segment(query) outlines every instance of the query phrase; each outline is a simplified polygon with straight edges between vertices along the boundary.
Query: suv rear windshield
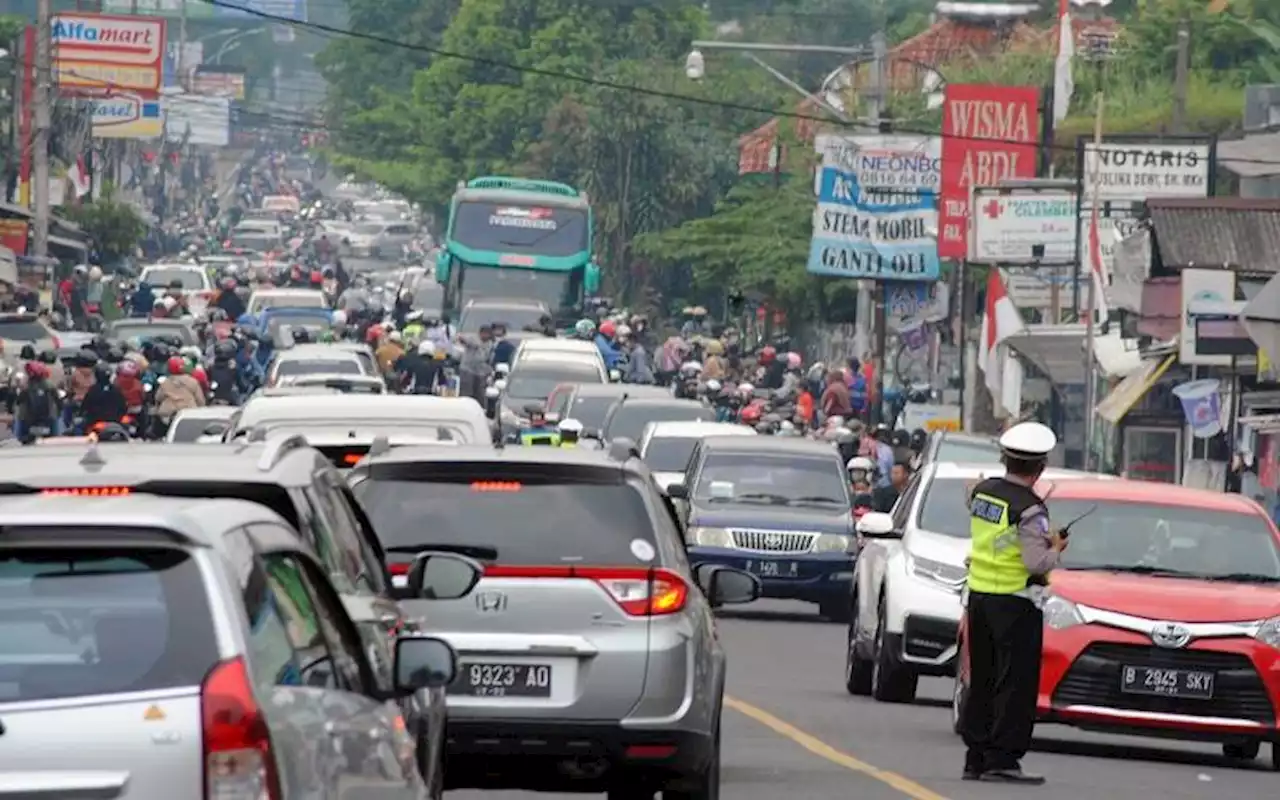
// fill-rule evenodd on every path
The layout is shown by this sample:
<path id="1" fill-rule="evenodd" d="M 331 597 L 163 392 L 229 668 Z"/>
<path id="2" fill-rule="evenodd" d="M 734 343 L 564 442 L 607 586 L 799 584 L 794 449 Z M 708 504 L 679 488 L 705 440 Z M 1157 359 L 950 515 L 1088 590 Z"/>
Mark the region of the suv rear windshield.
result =
<path id="1" fill-rule="evenodd" d="M 632 403 L 624 402 L 612 412 L 605 425 L 604 436 L 606 441 L 621 437 L 637 440 L 641 437 L 645 427 L 649 422 L 670 421 L 715 421 L 715 411 L 696 402 L 690 401 L 686 403 L 677 402 L 657 403 Z"/>
<path id="2" fill-rule="evenodd" d="M 648 441 L 643 459 L 651 470 L 662 472 L 684 472 L 688 465 L 694 449 L 700 439 L 692 437 L 655 437 Z"/>
<path id="3" fill-rule="evenodd" d="M 110 548 L 58 547 L 50 548 L 0 548 L 0 703 L 132 692 L 199 685 L 218 657 L 214 630 L 204 591 L 192 590 L 202 584 L 201 572 L 186 552 L 170 548 Z"/>
<path id="4" fill-rule="evenodd" d="M 388 553 L 410 554 L 426 545 L 496 549 L 499 563 L 515 565 L 634 565 L 650 563 L 655 552 L 653 526 L 639 488 L 628 484 L 591 482 L 590 477 L 551 473 L 545 465 L 530 469 L 471 469 L 465 464 L 433 464 L 430 472 L 419 469 L 393 470 L 361 480 L 353 488 Z"/>
<path id="5" fill-rule="evenodd" d="M 13 341 L 32 342 L 44 341 L 51 338 L 51 332 L 35 319 L 28 320 L 14 319 L 12 320 L 0 320 L 0 338 Z"/>

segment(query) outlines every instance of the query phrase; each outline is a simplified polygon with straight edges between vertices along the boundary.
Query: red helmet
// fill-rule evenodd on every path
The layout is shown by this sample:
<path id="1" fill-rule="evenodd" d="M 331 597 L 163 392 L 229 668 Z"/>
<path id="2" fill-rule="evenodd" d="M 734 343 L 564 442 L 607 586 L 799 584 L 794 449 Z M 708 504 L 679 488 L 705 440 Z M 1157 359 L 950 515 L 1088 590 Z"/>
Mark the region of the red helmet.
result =
<path id="1" fill-rule="evenodd" d="M 599 325 L 598 332 L 602 335 L 608 338 L 613 338 L 616 334 L 616 327 L 614 322 L 610 320 L 606 320 Z"/>
<path id="2" fill-rule="evenodd" d="M 365 337 L 368 344 L 376 344 L 381 336 L 382 332 L 382 325 L 372 325 L 367 329 Z"/>
<path id="3" fill-rule="evenodd" d="M 324 279 L 322 272 L 318 270 L 311 271 L 309 279 L 311 283 L 316 284 L 323 283 Z"/>
<path id="4" fill-rule="evenodd" d="M 202 366 L 196 366 L 191 370 L 191 375 L 200 385 L 206 392 L 209 388 L 209 382 L 207 374 L 205 370 Z"/>
<path id="5" fill-rule="evenodd" d="M 49 373 L 48 367 L 44 364 L 38 361 L 28 361 L 25 365 L 25 372 L 30 379 L 37 380 L 41 380 L 48 377 Z"/>
<path id="6" fill-rule="evenodd" d="M 762 411 L 760 406 L 752 404 L 742 409 L 739 416 L 740 422 L 753 425 L 760 422 L 762 415 Z"/>
<path id="7" fill-rule="evenodd" d="M 770 364 L 776 359 L 776 349 L 772 346 L 765 346 L 761 351 L 759 357 L 759 363 L 766 365 Z"/>
<path id="8" fill-rule="evenodd" d="M 175 356 L 168 358 L 167 365 L 167 370 L 170 375 L 179 375 L 185 373 L 185 363 L 182 358 Z"/>

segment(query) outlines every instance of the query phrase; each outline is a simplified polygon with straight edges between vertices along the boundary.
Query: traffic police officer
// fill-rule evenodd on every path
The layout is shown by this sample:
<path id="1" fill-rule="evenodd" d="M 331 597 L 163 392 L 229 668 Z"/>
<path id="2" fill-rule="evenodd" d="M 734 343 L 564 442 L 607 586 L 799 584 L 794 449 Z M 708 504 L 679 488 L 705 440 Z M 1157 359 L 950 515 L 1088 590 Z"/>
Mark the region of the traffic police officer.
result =
<path id="1" fill-rule="evenodd" d="M 964 779 L 1039 785 L 1045 779 L 1023 772 L 1019 763 L 1031 745 L 1039 681 L 1043 618 L 1037 603 L 1050 571 L 1057 566 L 1067 541 L 1050 528 L 1046 503 L 1034 488 L 1057 441 L 1052 431 L 1038 422 L 1022 422 L 1010 428 L 998 439 L 1006 475 L 982 480 L 970 492 L 971 548 L 969 559 L 966 645 L 969 665 L 969 691 L 961 710 L 960 728 L 967 747 Z"/>
<path id="2" fill-rule="evenodd" d="M 525 406 L 524 410 L 529 420 L 529 426 L 519 431 L 519 439 L 521 444 L 526 446 L 533 445 L 558 446 L 560 442 L 560 434 L 556 428 L 551 425 L 543 406 L 538 403 L 532 403 Z"/>

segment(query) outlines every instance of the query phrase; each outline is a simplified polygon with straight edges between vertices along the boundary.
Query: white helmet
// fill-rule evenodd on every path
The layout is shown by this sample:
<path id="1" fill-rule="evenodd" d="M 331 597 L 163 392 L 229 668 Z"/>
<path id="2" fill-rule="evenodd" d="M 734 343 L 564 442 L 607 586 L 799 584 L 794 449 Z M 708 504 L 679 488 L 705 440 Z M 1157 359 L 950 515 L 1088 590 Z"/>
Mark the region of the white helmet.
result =
<path id="1" fill-rule="evenodd" d="M 192 345 L 181 347 L 179 352 L 182 357 L 187 358 L 201 359 L 203 354 L 199 347 Z"/>
<path id="2" fill-rule="evenodd" d="M 170 311 L 177 307 L 178 301 L 174 298 L 170 296 L 165 296 L 162 300 L 162 304 L 166 310 Z"/>
<path id="3" fill-rule="evenodd" d="M 702 372 L 702 363 L 695 361 L 687 361 L 680 365 L 680 372 L 684 374 L 696 374 Z"/>
<path id="4" fill-rule="evenodd" d="M 744 394 L 750 394 L 754 392 L 755 388 L 753 384 L 749 382 L 741 382 L 737 388 L 739 393 Z"/>
<path id="5" fill-rule="evenodd" d="M 403 341 L 403 336 L 399 331 L 391 330 L 387 335 L 388 340 L 392 342 L 399 343 Z"/>
<path id="6" fill-rule="evenodd" d="M 708 393 L 719 393 L 722 389 L 722 385 L 720 381 L 714 378 L 706 381 L 705 388 Z"/>
<path id="7" fill-rule="evenodd" d="M 575 419 L 564 419 L 557 425 L 559 433 L 566 433 L 581 434 L 584 428 L 581 422 Z"/>
<path id="8" fill-rule="evenodd" d="M 864 456 L 856 456 L 848 461 L 846 466 L 849 471 L 861 471 L 870 472 L 874 470 L 876 466 L 874 462 L 869 458 Z"/>
<path id="9" fill-rule="evenodd" d="M 335 310 L 331 316 L 332 324 L 335 326 L 344 326 L 347 322 L 347 316 L 345 311 L 341 310 Z"/>
<path id="10" fill-rule="evenodd" d="M 621 338 L 631 337 L 632 333 L 632 328 L 624 324 L 618 326 L 616 329 L 616 337 Z"/>
<path id="11" fill-rule="evenodd" d="M 424 340 L 418 344 L 417 349 L 418 354 L 422 356 L 434 358 L 436 351 L 435 344 L 429 340 Z"/>
<path id="12" fill-rule="evenodd" d="M 89 275 L 90 279 L 95 280 L 100 280 L 103 275 L 102 270 L 97 266 L 92 266 L 89 271 Z"/>

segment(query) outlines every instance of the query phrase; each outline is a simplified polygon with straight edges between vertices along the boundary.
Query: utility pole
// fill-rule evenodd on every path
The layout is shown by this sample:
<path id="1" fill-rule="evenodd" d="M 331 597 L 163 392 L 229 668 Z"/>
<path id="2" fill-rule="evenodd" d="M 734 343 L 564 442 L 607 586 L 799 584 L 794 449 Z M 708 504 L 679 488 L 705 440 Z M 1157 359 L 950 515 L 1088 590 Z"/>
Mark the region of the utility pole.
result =
<path id="1" fill-rule="evenodd" d="M 860 280 L 858 286 L 854 348 L 856 357 L 861 361 L 871 355 L 873 362 L 879 358 L 875 373 L 877 403 L 882 400 L 884 369 L 888 362 L 881 336 L 877 333 L 881 315 L 877 313 L 877 297 L 882 297 L 883 284 L 868 280 Z M 887 41 L 883 32 L 878 31 L 871 36 L 872 57 L 869 78 L 870 88 L 867 93 L 874 130 L 879 131 L 884 119 L 886 89 Z M 873 406 L 874 421 L 879 421 L 878 406 Z M 873 350 L 873 335 L 878 346 L 879 353 Z"/>
<path id="2" fill-rule="evenodd" d="M 1089 179 L 1091 186 L 1090 208 L 1091 214 L 1089 244 L 1085 258 L 1088 263 L 1087 279 L 1088 283 L 1086 327 L 1085 388 L 1085 436 L 1082 467 L 1087 471 L 1091 468 L 1093 435 L 1095 428 L 1097 393 L 1095 318 L 1099 300 L 1099 280 L 1095 271 L 1101 266 L 1094 263 L 1094 250 L 1092 243 L 1099 221 L 1101 198 L 1101 186 L 1100 173 L 1102 164 L 1105 94 L 1106 61 L 1110 54 L 1111 40 L 1108 36 L 1100 35 L 1089 40 L 1089 57 L 1093 60 L 1096 72 L 1095 111 L 1093 142 L 1094 157 Z"/>
<path id="3" fill-rule="evenodd" d="M 1179 24 L 1177 33 L 1176 48 L 1175 80 L 1172 113 L 1172 121 L 1174 133 L 1180 134 L 1185 132 L 1186 119 L 1186 108 L 1188 92 L 1190 39 L 1187 23 L 1184 18 Z"/>
<path id="4" fill-rule="evenodd" d="M 185 46 L 187 38 L 187 5 L 186 0 L 180 0 L 179 33 L 178 46 L 175 55 L 175 69 L 177 82 L 180 87 L 186 88 L 185 71 Z"/>
<path id="5" fill-rule="evenodd" d="M 32 145 L 33 169 L 32 185 L 34 212 L 32 243 L 32 254 L 38 257 L 47 256 L 51 213 L 50 204 L 50 180 L 49 149 L 50 143 L 52 88 L 51 41 L 51 0 L 38 0 L 37 10 L 35 67 L 36 71 L 35 90 L 33 99 L 34 133 Z"/>

